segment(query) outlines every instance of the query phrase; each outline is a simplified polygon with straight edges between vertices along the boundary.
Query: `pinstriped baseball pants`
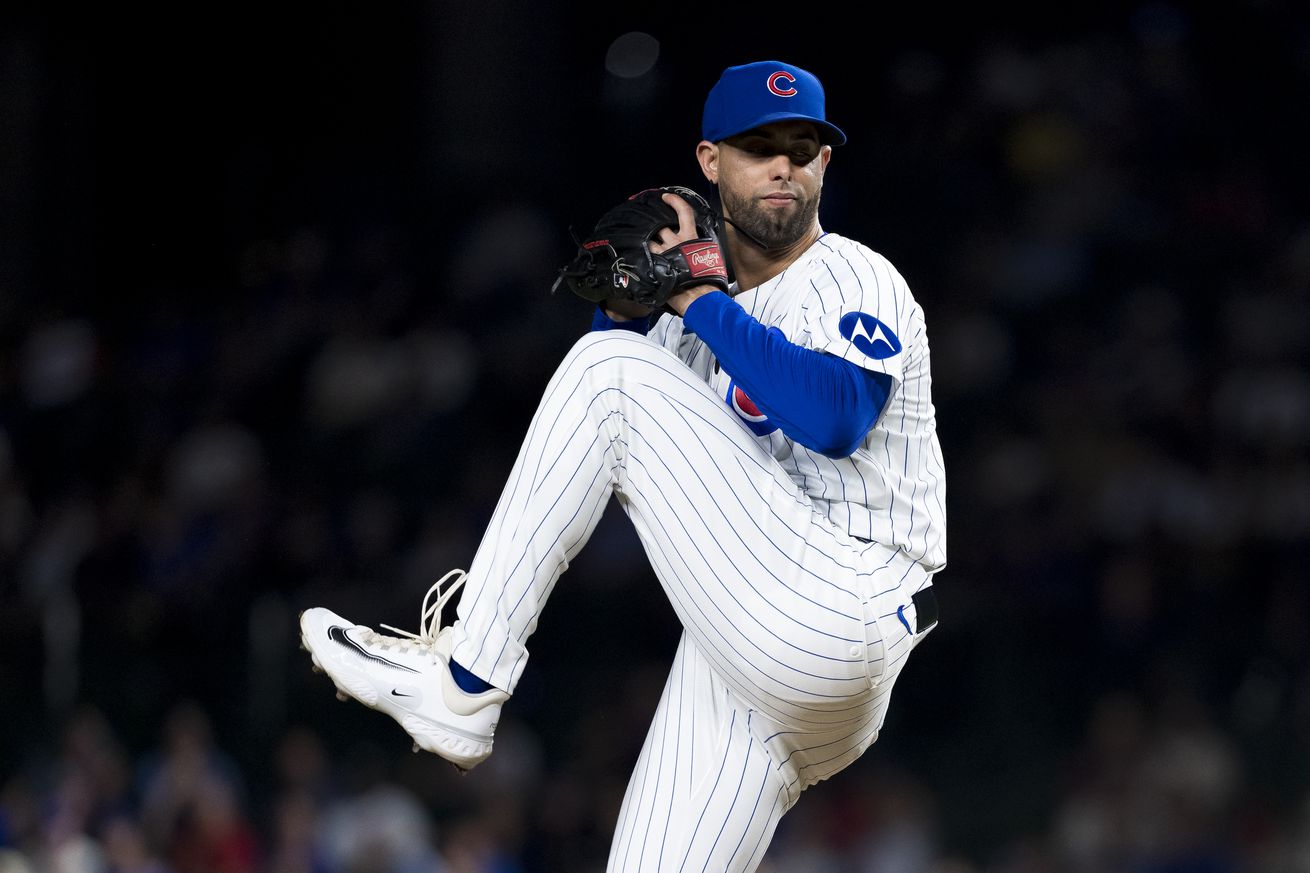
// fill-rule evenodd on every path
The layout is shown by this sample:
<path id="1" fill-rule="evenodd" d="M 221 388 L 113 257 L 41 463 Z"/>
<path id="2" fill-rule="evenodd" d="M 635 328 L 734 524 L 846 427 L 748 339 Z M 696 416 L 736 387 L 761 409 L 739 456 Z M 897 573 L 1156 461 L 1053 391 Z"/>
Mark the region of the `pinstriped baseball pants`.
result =
<path id="1" fill-rule="evenodd" d="M 576 343 L 550 380 L 472 565 L 458 610 L 453 657 L 475 674 L 512 693 L 528 660 L 527 641 L 554 586 L 591 534 L 613 495 L 634 525 L 652 567 L 684 627 L 683 639 L 623 804 L 610 857 L 610 871 L 683 870 L 750 871 L 759 864 L 779 819 L 807 787 L 842 770 L 874 742 L 883 721 L 891 688 L 910 651 L 920 640 L 911 596 L 931 579 L 921 566 L 894 550 L 856 540 L 818 515 L 804 494 L 702 380 L 670 352 L 631 332 L 588 333 Z"/>

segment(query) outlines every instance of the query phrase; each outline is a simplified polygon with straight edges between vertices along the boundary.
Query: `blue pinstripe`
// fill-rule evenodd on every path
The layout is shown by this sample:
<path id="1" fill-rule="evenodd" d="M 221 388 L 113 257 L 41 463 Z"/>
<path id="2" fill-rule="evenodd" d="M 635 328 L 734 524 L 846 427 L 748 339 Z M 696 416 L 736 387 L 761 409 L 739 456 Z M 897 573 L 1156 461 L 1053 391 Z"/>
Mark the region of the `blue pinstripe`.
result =
<path id="1" fill-rule="evenodd" d="M 751 760 L 747 757 L 743 756 L 741 772 L 738 778 L 736 787 L 732 793 L 732 801 L 724 815 L 722 824 L 716 834 L 715 841 L 716 846 L 722 840 L 724 833 L 733 817 L 733 812 L 742 796 L 742 787 L 745 783 L 748 766 Z M 708 868 L 711 859 L 708 854 L 702 867 L 702 873 Z M 749 729 L 750 714 L 748 712 L 747 719 Z M 736 853 L 736 848 L 734 848 L 733 857 Z M 742 841 L 738 840 L 737 847 Z"/>
<path id="2" fill-rule="evenodd" d="M 719 763 L 714 782 L 705 805 L 701 809 L 687 842 L 687 848 L 679 867 L 680 871 L 688 869 L 688 863 L 693 845 L 709 807 L 709 802 L 713 797 L 723 775 L 724 770 L 729 759 L 730 745 L 725 745 L 723 755 Z M 728 727 L 728 734 L 735 727 L 738 713 L 733 711 Z M 733 797 L 735 802 L 735 793 Z"/>
<path id="3" fill-rule="evenodd" d="M 758 789 L 751 813 L 751 819 L 754 820 L 761 808 L 761 802 L 764 798 L 769 782 L 769 771 L 765 769 L 762 773 Z M 741 837 L 734 848 L 727 865 L 731 867 L 749 832 L 747 829 L 742 829 Z M 720 832 L 721 836 L 728 823 L 727 818 Z M 743 769 L 743 781 L 745 774 L 745 763 Z"/>

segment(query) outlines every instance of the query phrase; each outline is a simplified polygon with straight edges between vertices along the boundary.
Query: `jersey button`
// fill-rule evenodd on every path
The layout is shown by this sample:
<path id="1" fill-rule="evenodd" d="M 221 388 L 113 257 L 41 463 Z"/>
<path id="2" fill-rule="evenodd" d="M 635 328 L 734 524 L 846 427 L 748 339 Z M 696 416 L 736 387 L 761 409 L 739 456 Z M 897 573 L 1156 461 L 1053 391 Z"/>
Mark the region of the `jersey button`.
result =
<path id="1" fill-rule="evenodd" d="M 853 645 L 850 649 L 850 654 L 852 657 L 856 657 L 860 656 L 863 652 L 863 647 L 859 645 Z"/>

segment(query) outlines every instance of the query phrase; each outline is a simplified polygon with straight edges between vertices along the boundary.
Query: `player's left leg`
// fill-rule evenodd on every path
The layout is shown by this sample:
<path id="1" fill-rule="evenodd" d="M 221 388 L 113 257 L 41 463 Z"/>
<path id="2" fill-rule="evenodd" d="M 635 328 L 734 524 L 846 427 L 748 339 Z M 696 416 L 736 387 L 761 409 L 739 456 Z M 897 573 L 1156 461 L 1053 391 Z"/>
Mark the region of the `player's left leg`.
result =
<path id="1" fill-rule="evenodd" d="M 753 871 L 758 866 L 784 813 L 791 806 L 795 794 L 789 790 L 779 767 L 758 736 L 752 721 L 760 716 L 742 705 L 697 649 L 691 638 L 684 634 L 644 746 L 632 773 L 616 827 L 607 868 L 608 873 L 637 873 L 641 871 Z"/>
<path id="2" fill-rule="evenodd" d="M 634 527 L 650 563 L 677 616 L 720 675 L 752 706 L 785 723 L 826 726 L 859 717 L 865 695 L 882 670 L 880 629 L 867 625 L 866 601 L 876 590 L 902 588 L 901 574 L 889 570 L 881 556 L 822 518 L 796 483 L 701 378 L 667 350 L 624 331 L 584 336 L 565 358 L 542 399 L 468 573 L 468 585 L 459 604 L 452 657 L 487 682 L 512 694 L 528 660 L 527 642 L 558 580 L 588 541 L 609 500 L 615 495 Z"/>

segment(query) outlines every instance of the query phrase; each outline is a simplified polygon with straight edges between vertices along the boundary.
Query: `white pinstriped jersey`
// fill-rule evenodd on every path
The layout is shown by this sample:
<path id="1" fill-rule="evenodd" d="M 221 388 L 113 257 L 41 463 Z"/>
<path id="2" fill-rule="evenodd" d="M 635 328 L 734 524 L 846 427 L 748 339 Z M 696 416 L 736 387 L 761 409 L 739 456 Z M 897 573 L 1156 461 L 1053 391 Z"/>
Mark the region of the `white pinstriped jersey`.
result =
<path id="1" fill-rule="evenodd" d="M 850 458 L 831 459 L 788 438 L 762 414 L 718 365 L 713 353 L 696 335 L 684 332 L 682 319 L 666 314 L 651 330 L 648 337 L 676 354 L 712 386 L 832 523 L 854 536 L 898 547 L 934 573 L 946 565 L 945 478 L 931 394 L 930 356 L 923 312 L 902 276 L 887 259 L 860 242 L 827 232 L 785 271 L 757 288 L 735 294 L 735 300 L 763 325 L 777 327 L 793 344 L 834 355 L 892 378 L 893 388 L 882 415 Z"/>

